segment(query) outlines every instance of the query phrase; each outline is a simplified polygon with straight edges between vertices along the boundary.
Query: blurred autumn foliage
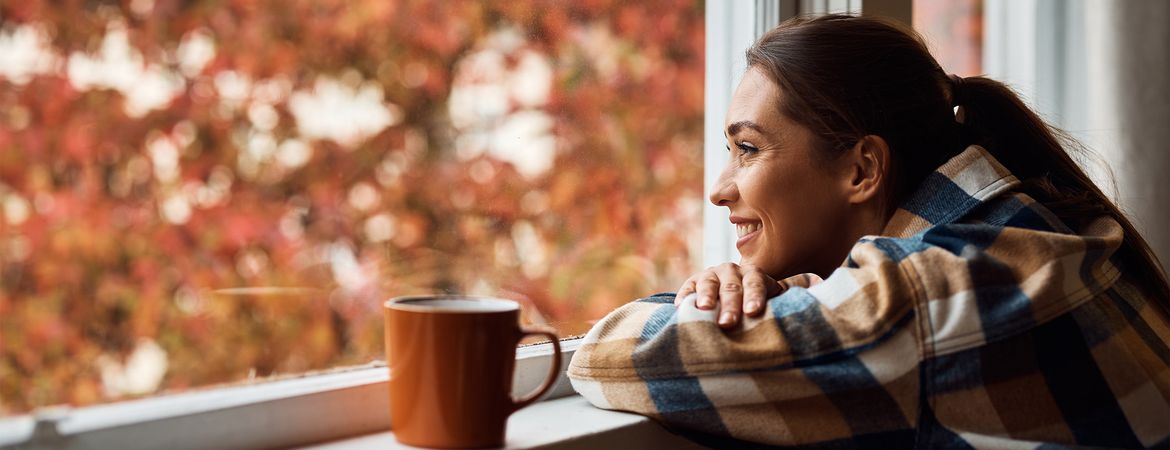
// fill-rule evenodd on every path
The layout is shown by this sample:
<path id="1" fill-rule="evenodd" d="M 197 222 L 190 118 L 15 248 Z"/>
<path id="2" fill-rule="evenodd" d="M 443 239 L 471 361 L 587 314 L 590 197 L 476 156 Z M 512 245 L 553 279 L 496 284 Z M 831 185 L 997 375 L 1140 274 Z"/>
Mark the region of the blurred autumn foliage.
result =
<path id="1" fill-rule="evenodd" d="M 703 4 L 694 0 L 617 1 L 133 0 L 118 2 L 21 0 L 0 5 L 0 414 L 22 413 L 39 406 L 62 403 L 81 405 L 146 394 L 365 362 L 382 357 L 381 302 L 394 295 L 436 291 L 502 295 L 522 302 L 529 322 L 594 319 L 629 299 L 674 288 L 693 268 L 700 238 L 703 89 Z"/>
<path id="2" fill-rule="evenodd" d="M 983 20 L 983 0 L 919 0 L 912 3 L 913 28 L 924 37 L 931 52 L 945 71 L 961 76 L 978 76 L 984 73 L 982 68 Z"/>

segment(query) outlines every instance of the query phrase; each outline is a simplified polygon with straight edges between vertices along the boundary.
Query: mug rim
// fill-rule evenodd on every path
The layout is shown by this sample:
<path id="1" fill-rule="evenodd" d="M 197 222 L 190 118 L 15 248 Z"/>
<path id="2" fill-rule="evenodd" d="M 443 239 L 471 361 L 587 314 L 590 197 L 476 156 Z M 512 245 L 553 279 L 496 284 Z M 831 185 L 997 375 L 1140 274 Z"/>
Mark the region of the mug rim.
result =
<path id="1" fill-rule="evenodd" d="M 390 310 L 413 312 L 458 314 L 485 314 L 519 312 L 520 304 L 513 300 L 489 296 L 484 296 L 453 294 L 432 294 L 430 295 L 415 295 L 394 297 L 383 302 L 383 308 Z M 410 303 L 421 301 L 431 301 L 433 300 L 445 300 L 468 301 L 496 306 L 496 308 L 478 310 L 458 309 L 439 306 L 419 306 Z"/>

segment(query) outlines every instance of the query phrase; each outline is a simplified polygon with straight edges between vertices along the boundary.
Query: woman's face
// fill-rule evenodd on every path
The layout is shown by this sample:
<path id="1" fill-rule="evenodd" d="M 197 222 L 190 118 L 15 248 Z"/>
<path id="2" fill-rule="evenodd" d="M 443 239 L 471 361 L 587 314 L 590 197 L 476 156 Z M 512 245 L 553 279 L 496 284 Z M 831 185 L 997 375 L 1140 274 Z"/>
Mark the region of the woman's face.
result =
<path id="1" fill-rule="evenodd" d="M 800 273 L 816 273 L 824 277 L 842 262 L 854 240 L 847 232 L 850 208 L 843 189 L 848 183 L 848 168 L 827 158 L 816 158 L 812 132 L 779 112 L 783 94 L 777 85 L 758 69 L 749 69 L 731 99 L 726 124 L 726 132 L 730 161 L 721 174 L 709 198 L 713 204 L 729 208 L 731 223 L 736 227 L 738 239 L 736 245 L 742 257 L 741 264 L 754 265 L 777 279 Z"/>

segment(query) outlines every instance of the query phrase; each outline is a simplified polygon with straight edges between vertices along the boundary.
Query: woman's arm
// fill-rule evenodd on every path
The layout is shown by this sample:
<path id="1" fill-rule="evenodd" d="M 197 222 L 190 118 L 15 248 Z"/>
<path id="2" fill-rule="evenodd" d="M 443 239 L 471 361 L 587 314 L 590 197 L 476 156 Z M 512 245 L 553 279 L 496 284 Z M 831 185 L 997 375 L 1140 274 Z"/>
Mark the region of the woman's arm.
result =
<path id="1" fill-rule="evenodd" d="M 655 417 L 670 426 L 703 433 L 774 444 L 795 444 L 857 438 L 861 436 L 904 438 L 914 419 L 916 410 L 918 349 L 912 318 L 916 292 L 906 269 L 871 241 L 854 247 L 850 266 L 840 268 L 822 283 L 809 287 L 795 286 L 768 300 L 760 317 L 746 316 L 737 327 L 725 331 L 717 324 L 715 311 L 696 308 L 694 295 L 674 305 L 675 295 L 661 294 L 626 305 L 607 316 L 589 332 L 570 364 L 569 375 L 578 391 L 598 407 L 631 411 Z"/>

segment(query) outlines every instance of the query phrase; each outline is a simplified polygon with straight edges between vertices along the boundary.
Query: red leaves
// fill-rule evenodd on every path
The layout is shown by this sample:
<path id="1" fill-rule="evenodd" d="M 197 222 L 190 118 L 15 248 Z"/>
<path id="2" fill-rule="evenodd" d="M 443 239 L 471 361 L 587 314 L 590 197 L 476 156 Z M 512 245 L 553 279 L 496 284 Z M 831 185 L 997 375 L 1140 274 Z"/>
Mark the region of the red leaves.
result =
<path id="1" fill-rule="evenodd" d="M 699 209 L 679 206 L 701 201 L 702 67 L 702 6 L 685 0 L 640 5 L 594 0 L 578 2 L 508 1 L 240 1 L 180 2 L 158 0 L 149 14 L 77 4 L 6 2 L 0 9 L 1 20 L 43 23 L 64 62 L 74 50 L 96 51 L 111 19 L 125 21 L 130 42 L 149 64 L 183 77 L 185 89 L 172 101 L 135 118 L 124 113 L 125 93 L 110 89 L 74 90 L 65 71 L 36 76 L 23 87 L 0 80 L 0 256 L 0 394 L 15 412 L 62 401 L 81 404 L 110 399 L 92 362 L 99 354 L 120 360 L 144 337 L 165 350 L 169 367 L 161 389 L 229 382 L 246 376 L 318 369 L 381 357 L 379 301 L 396 294 L 442 291 L 508 294 L 524 301 L 530 320 L 562 321 L 594 318 L 616 305 L 652 291 L 669 289 L 688 272 L 690 232 L 700 225 Z M 553 73 L 548 99 L 507 97 L 501 122 L 520 111 L 548 118 L 553 144 L 537 148 L 526 133 L 505 146 L 553 152 L 552 166 L 543 172 L 522 173 L 523 161 L 487 152 L 460 155 L 448 105 L 455 70 L 468 54 L 486 47 L 501 27 L 514 27 L 519 42 L 501 46 L 507 70 L 521 70 L 521 52 L 537 52 Z M 307 139 L 292 116 L 288 93 L 310 90 L 321 76 L 357 85 L 376 83 L 403 120 L 353 144 Z M 186 71 L 176 48 L 193 29 L 211 34 L 215 53 L 200 72 Z M 214 289 L 261 285 L 318 287 L 324 296 L 265 298 L 216 296 Z M 3 206 L 8 195 L 20 195 L 30 213 L 21 223 L 10 223 Z M 262 127 L 248 110 L 260 101 L 271 107 L 278 119 Z M 236 94 L 216 77 L 230 70 L 246 81 Z M 305 145 L 287 147 L 305 153 L 281 157 L 281 144 L 296 139 Z M 149 148 L 160 136 L 174 143 L 175 150 Z M 374 187 L 375 196 L 352 194 L 358 184 Z"/>

